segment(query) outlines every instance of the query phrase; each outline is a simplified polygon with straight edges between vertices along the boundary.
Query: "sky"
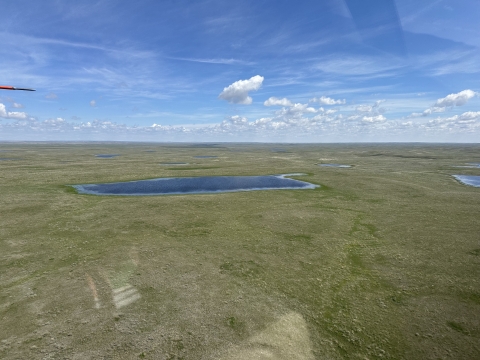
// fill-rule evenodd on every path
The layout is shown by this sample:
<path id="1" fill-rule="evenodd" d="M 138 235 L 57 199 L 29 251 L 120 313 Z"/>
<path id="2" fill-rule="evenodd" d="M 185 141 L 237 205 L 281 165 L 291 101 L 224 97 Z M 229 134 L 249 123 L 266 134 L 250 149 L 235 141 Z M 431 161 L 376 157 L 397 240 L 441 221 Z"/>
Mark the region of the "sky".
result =
<path id="1" fill-rule="evenodd" d="M 0 18 L 0 85 L 35 88 L 36 92 L 0 90 L 0 141 L 117 141 L 204 142 L 480 142 L 480 2 L 468 0 L 299 0 L 246 0 L 242 1 L 206 0 L 69 1 L 51 0 L 36 1 L 18 0 L 3 3 Z"/>

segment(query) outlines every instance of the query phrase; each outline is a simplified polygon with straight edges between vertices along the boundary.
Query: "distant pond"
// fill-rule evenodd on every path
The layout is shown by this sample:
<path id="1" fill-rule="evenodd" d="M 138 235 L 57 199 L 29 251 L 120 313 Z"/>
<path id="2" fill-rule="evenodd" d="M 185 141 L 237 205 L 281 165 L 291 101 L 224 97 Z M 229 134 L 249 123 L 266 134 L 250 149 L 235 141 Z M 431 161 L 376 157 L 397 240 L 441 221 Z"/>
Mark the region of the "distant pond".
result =
<path id="1" fill-rule="evenodd" d="M 194 158 L 204 159 L 211 158 L 217 158 L 217 156 L 207 155 L 203 155 L 199 156 L 194 156 Z"/>
<path id="2" fill-rule="evenodd" d="M 261 190 L 290 189 L 313 189 L 319 186 L 307 182 L 286 178 L 286 176 L 301 175 L 299 174 L 285 174 L 283 175 L 251 176 L 220 176 L 198 177 L 172 178 L 159 178 L 155 179 L 112 183 L 72 185 L 80 194 L 109 195 L 122 195 L 139 196 L 162 195 L 186 194 L 216 193 Z"/>
<path id="3" fill-rule="evenodd" d="M 453 166 L 453 167 L 460 168 L 480 168 L 480 163 L 465 163 L 468 165 L 457 166 Z"/>
<path id="4" fill-rule="evenodd" d="M 119 156 L 119 154 L 96 154 L 95 157 L 102 158 L 113 158 Z"/>
<path id="5" fill-rule="evenodd" d="M 159 164 L 162 165 L 168 165 L 166 166 L 175 165 L 188 165 L 188 163 L 186 162 L 163 162 Z"/>
<path id="6" fill-rule="evenodd" d="M 462 183 L 466 185 L 477 187 L 480 187 L 480 176 L 466 175 L 453 175 L 454 179 L 455 178 Z"/>
<path id="7" fill-rule="evenodd" d="M 326 167 L 345 168 L 350 168 L 353 166 L 349 165 L 340 164 L 330 163 L 326 163 L 324 164 L 318 164 L 319 166 Z"/>

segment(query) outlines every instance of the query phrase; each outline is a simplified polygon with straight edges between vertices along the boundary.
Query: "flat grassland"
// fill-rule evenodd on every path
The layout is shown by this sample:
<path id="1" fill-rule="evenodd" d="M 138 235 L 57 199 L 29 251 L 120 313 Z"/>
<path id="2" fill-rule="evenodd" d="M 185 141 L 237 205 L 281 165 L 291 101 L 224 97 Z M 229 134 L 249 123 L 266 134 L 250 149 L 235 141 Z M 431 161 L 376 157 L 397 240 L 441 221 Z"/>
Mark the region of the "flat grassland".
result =
<path id="1" fill-rule="evenodd" d="M 203 144 L 134 144 L 2 143 L 0 151 L 0 195 L 0 359 L 256 359 L 480 359 L 480 189 L 462 185 L 451 174 L 480 175 L 480 169 L 454 168 L 469 162 L 480 162 L 480 145 L 437 145 L 413 144 L 357 145 Z M 137 197 L 80 195 L 67 185 L 171 177 L 222 175 L 263 175 L 305 172 L 296 178 L 322 186 L 313 190 L 279 190 L 214 194 Z M 318 163 L 352 164 L 352 169 L 320 167 Z M 112 159 L 97 158 L 94 154 L 120 154 Z M 178 166 L 159 165 L 168 162 L 185 162 L 190 164 Z M 214 158 L 198 158 L 194 156 L 218 156 Z"/>

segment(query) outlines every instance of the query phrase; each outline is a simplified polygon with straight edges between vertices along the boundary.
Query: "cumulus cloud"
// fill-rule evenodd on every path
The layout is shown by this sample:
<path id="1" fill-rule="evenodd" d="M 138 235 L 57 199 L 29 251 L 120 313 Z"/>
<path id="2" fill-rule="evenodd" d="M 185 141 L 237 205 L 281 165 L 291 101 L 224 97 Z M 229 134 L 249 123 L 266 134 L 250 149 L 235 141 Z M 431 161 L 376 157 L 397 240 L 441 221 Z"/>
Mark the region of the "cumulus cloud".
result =
<path id="1" fill-rule="evenodd" d="M 46 95 L 45 98 L 48 99 L 53 100 L 58 98 L 58 96 L 54 93 L 50 93 Z"/>
<path id="2" fill-rule="evenodd" d="M 357 113 L 360 113 L 366 116 L 368 115 L 372 116 L 376 116 L 380 114 L 382 114 L 387 110 L 384 108 L 380 107 L 380 104 L 384 102 L 386 100 L 378 100 L 372 105 L 365 105 L 365 104 L 357 106 L 355 109 Z"/>
<path id="3" fill-rule="evenodd" d="M 0 117 L 6 118 L 8 116 L 7 113 L 5 105 L 0 103 Z"/>
<path id="4" fill-rule="evenodd" d="M 376 123 L 383 122 L 387 119 L 382 115 L 377 115 L 379 116 L 364 116 L 362 119 L 363 122 L 370 123 Z"/>
<path id="5" fill-rule="evenodd" d="M 266 106 L 291 106 L 293 105 L 290 100 L 289 100 L 286 98 L 279 99 L 275 97 L 271 97 L 263 103 Z"/>
<path id="6" fill-rule="evenodd" d="M 415 112 L 409 115 L 407 118 L 424 117 L 431 115 L 433 113 L 440 113 L 445 112 L 446 108 L 444 107 L 432 107 L 427 109 L 422 112 Z"/>
<path id="7" fill-rule="evenodd" d="M 21 120 L 27 118 L 27 114 L 24 112 L 11 112 L 7 111 L 5 105 L 1 103 L 0 104 L 0 118 L 11 119 Z"/>
<path id="8" fill-rule="evenodd" d="M 296 103 L 288 107 L 285 107 L 275 113 L 279 116 L 287 117 L 299 117 L 306 113 L 317 113 L 317 110 L 314 108 L 307 105 L 309 104 L 307 104 Z"/>
<path id="9" fill-rule="evenodd" d="M 220 128 L 223 130 L 238 130 L 236 131 L 247 128 L 251 125 L 250 124 L 247 118 L 238 115 L 234 115 L 227 118 L 220 124 Z"/>
<path id="10" fill-rule="evenodd" d="M 90 106 L 93 107 L 97 106 L 96 105 L 96 101 L 95 100 L 91 100 L 90 102 Z"/>
<path id="11" fill-rule="evenodd" d="M 31 139 L 36 139 L 40 136 L 52 139 L 80 139 L 93 136 L 99 139 L 146 139 L 154 141 L 176 140 L 195 141 L 217 141 L 221 140 L 248 141 L 255 139 L 266 139 L 291 142 L 342 141 L 369 141 L 381 139 L 408 141 L 421 141 L 435 139 L 451 139 L 456 141 L 475 140 L 480 132 L 480 111 L 472 111 L 450 117 L 439 117 L 426 122 L 407 121 L 387 119 L 382 114 L 372 115 L 365 113 L 351 113 L 344 116 L 340 114 L 328 114 L 319 111 L 313 116 L 309 113 L 286 114 L 279 111 L 270 117 L 263 117 L 251 121 L 240 115 L 230 116 L 220 123 L 198 126 L 172 126 L 157 124 L 150 126 L 130 126 L 109 121 L 70 122 L 62 118 L 53 118 L 43 121 L 30 118 L 0 123 L 0 138 L 11 139 L 15 137 L 24 138 L 27 133 Z M 7 113 L 4 108 L 0 108 L 0 112 Z M 304 107 L 300 103 L 297 108 Z"/>
<path id="12" fill-rule="evenodd" d="M 425 117 L 430 115 L 433 113 L 438 113 L 445 112 L 447 107 L 462 106 L 466 104 L 470 99 L 474 97 L 477 93 L 471 90 L 467 89 L 462 91 L 458 93 L 450 94 L 443 98 L 437 99 L 434 105 L 419 113 L 415 112 L 408 116 L 408 118 L 421 117 Z"/>
<path id="13" fill-rule="evenodd" d="M 476 120 L 480 120 L 480 111 L 475 112 L 469 111 L 470 112 L 466 112 L 460 115 L 459 118 L 462 120 L 470 120 L 474 119 Z"/>
<path id="14" fill-rule="evenodd" d="M 25 119 L 27 118 L 27 114 L 24 112 L 8 112 L 8 118 L 11 119 L 16 119 L 20 120 L 21 119 Z"/>
<path id="15" fill-rule="evenodd" d="M 14 108 L 23 108 L 24 106 L 22 104 L 14 102 L 12 105 Z"/>
<path id="16" fill-rule="evenodd" d="M 262 85 L 264 77 L 257 75 L 247 80 L 240 80 L 235 82 L 227 87 L 220 93 L 219 98 L 225 100 L 230 103 L 239 104 L 243 104 L 247 105 L 252 103 L 252 98 L 247 94 L 251 91 L 257 91 Z"/>
<path id="17" fill-rule="evenodd" d="M 327 105 L 339 105 L 347 103 L 345 99 L 340 99 L 336 100 L 332 98 L 323 96 L 319 98 L 314 98 L 309 101 L 314 102 L 319 102 L 320 104 Z"/>
<path id="18" fill-rule="evenodd" d="M 476 95 L 476 92 L 468 89 L 455 94 L 450 94 L 443 98 L 438 99 L 434 105 L 436 107 L 443 107 L 460 106 L 464 105 L 472 98 Z"/>

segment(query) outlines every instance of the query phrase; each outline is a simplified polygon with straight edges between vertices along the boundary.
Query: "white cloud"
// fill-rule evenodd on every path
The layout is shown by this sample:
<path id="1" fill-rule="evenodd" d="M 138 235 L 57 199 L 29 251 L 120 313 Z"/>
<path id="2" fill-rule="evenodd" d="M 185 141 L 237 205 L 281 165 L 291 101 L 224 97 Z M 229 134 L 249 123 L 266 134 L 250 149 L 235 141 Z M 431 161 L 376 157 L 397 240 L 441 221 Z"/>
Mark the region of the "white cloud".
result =
<path id="1" fill-rule="evenodd" d="M 415 112 L 408 116 L 408 118 L 421 117 L 425 117 L 430 115 L 433 113 L 438 113 L 445 112 L 447 107 L 462 106 L 466 104 L 470 99 L 474 97 L 477 93 L 471 90 L 467 89 L 462 91 L 458 93 L 450 94 L 443 98 L 437 100 L 434 105 L 420 113 Z"/>
<path id="2" fill-rule="evenodd" d="M 358 113 L 355 115 L 359 115 L 369 117 L 374 117 L 383 114 L 386 110 L 385 108 L 381 107 L 380 108 L 380 104 L 384 102 L 386 100 L 378 100 L 372 105 L 367 105 L 363 104 L 356 107 L 355 110 Z"/>
<path id="3" fill-rule="evenodd" d="M 472 98 L 477 94 L 473 91 L 468 89 L 455 94 L 450 94 L 443 98 L 438 99 L 434 105 L 436 107 L 443 107 L 460 106 L 464 105 Z"/>
<path id="4" fill-rule="evenodd" d="M 463 120 L 472 120 L 470 119 L 480 120 L 480 111 L 476 112 L 468 111 L 470 112 L 466 112 L 462 114 L 461 114 L 459 118 Z"/>
<path id="5" fill-rule="evenodd" d="M 188 58 L 170 57 L 170 59 L 177 60 L 185 61 L 202 63 L 215 64 L 237 65 L 253 65 L 254 63 L 252 62 L 235 59 L 229 58 L 231 59 L 219 58 L 212 58 L 208 59 L 204 58 Z"/>
<path id="6" fill-rule="evenodd" d="M 14 102 L 12 105 L 14 108 L 23 108 L 24 106 L 22 104 Z"/>
<path id="7" fill-rule="evenodd" d="M 11 119 L 16 119 L 20 120 L 21 119 L 25 119 L 27 118 L 27 114 L 24 112 L 8 112 L 8 118 Z"/>
<path id="8" fill-rule="evenodd" d="M 446 118 L 438 117 L 427 122 L 405 121 L 398 119 L 387 119 L 381 114 L 374 115 L 352 112 L 351 116 L 329 115 L 317 112 L 313 117 L 307 113 L 299 114 L 277 112 L 273 117 L 264 117 L 251 121 L 240 115 L 230 116 L 220 123 L 197 126 L 172 126 L 157 124 L 150 126 L 130 126 L 109 121 L 70 122 L 62 118 L 53 118 L 43 121 L 30 118 L 8 122 L 0 122 L 0 139 L 25 138 L 26 134 L 31 139 L 45 138 L 54 139 L 81 139 L 87 135 L 100 139 L 119 139 L 159 141 L 221 141 L 246 141 L 270 139 L 277 141 L 297 142 L 350 141 L 372 141 L 379 138 L 390 141 L 431 141 L 439 138 L 457 141 L 475 141 L 480 135 L 480 111 L 476 112 L 472 111 Z M 6 113 L 5 109 L 0 107 L 0 113 Z M 306 105 L 299 104 L 298 108 Z"/>
<path id="9" fill-rule="evenodd" d="M 382 115 L 377 115 L 379 116 L 364 116 L 362 119 L 363 122 L 370 123 L 374 123 L 383 122 L 387 119 Z"/>
<path id="10" fill-rule="evenodd" d="M 91 100 L 90 102 L 90 106 L 93 107 L 97 106 L 96 105 L 96 101 L 95 100 Z"/>
<path id="11" fill-rule="evenodd" d="M 320 104 L 327 105 L 336 105 L 345 104 L 346 102 L 346 100 L 344 99 L 340 99 L 336 100 L 332 98 L 323 96 L 319 98 L 314 98 L 309 101 L 313 102 L 317 102 L 317 100 Z"/>
<path id="12" fill-rule="evenodd" d="M 224 120 L 221 124 L 221 126 L 226 127 L 232 126 L 237 127 L 244 127 L 249 125 L 248 120 L 247 118 L 239 116 L 240 115 L 233 115 L 235 116 L 231 116 Z"/>
<path id="13" fill-rule="evenodd" d="M 0 118 L 22 120 L 27 118 L 27 114 L 24 112 L 8 112 L 4 104 L 0 103 Z"/>
<path id="14" fill-rule="evenodd" d="M 4 104 L 0 103 L 0 117 L 4 117 L 5 118 L 7 117 L 7 113 L 6 108 Z"/>
<path id="15" fill-rule="evenodd" d="M 247 94 L 251 91 L 255 91 L 259 89 L 262 85 L 264 77 L 257 75 L 247 80 L 240 80 L 235 82 L 227 87 L 220 93 L 219 98 L 228 101 L 229 103 L 242 104 L 248 105 L 252 103 L 252 98 Z"/>
<path id="16" fill-rule="evenodd" d="M 357 106 L 355 110 L 359 112 L 371 112 L 373 109 L 373 107 L 368 105 L 361 105 Z"/>
<path id="17" fill-rule="evenodd" d="M 48 99 L 53 100 L 58 98 L 58 96 L 54 93 L 50 93 L 46 95 L 45 98 Z"/>
<path id="18" fill-rule="evenodd" d="M 286 98 L 279 99 L 275 97 L 271 97 L 263 103 L 266 106 L 291 106 L 293 105 L 290 100 L 289 100 Z"/>
<path id="19" fill-rule="evenodd" d="M 308 104 L 295 103 L 289 107 L 285 107 L 275 113 L 278 115 L 283 116 L 292 116 L 297 117 L 301 116 L 306 113 L 317 113 L 316 109 L 312 107 L 309 107 Z"/>

